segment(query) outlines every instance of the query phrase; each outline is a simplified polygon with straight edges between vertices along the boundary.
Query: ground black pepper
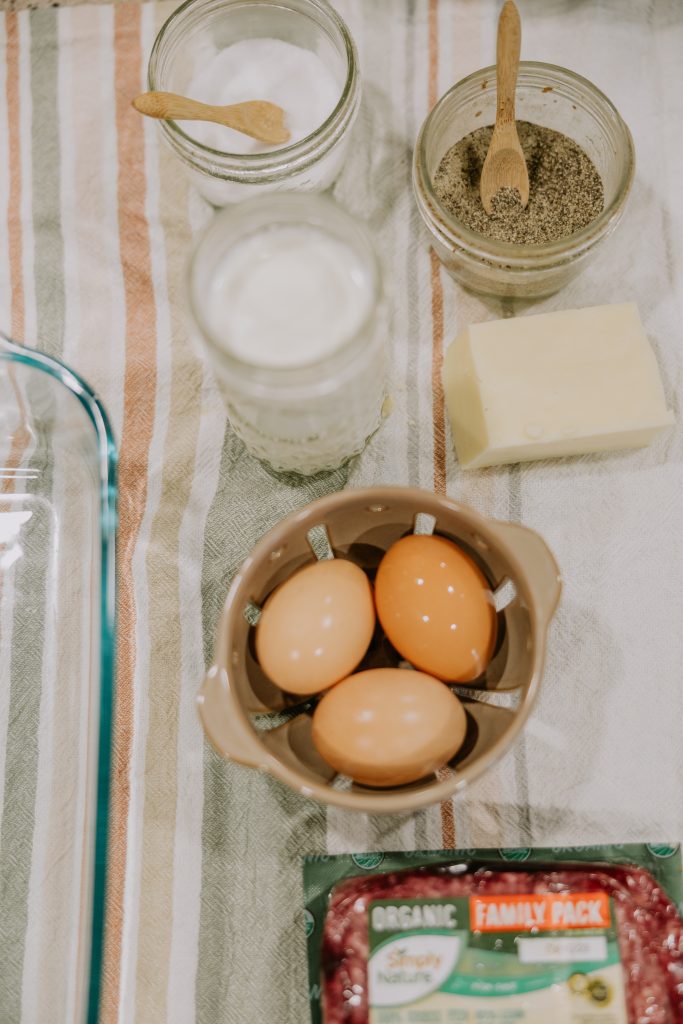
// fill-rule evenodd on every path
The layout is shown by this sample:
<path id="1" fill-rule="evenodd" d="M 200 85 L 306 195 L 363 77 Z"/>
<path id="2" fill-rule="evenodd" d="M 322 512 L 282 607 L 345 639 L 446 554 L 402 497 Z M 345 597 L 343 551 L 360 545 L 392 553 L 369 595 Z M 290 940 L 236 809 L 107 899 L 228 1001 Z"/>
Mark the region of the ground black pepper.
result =
<path id="1" fill-rule="evenodd" d="M 479 188 L 483 163 L 490 144 L 493 126 L 482 127 L 457 142 L 444 156 L 434 178 L 434 190 L 446 210 L 471 229 L 489 238 L 519 244 L 540 244 L 565 238 L 586 226 L 600 214 L 604 207 L 604 190 L 598 171 L 584 150 L 574 141 L 561 133 L 545 127 L 522 121 L 517 123 L 519 138 L 527 163 L 530 185 L 529 204 L 523 208 L 516 190 L 502 189 L 495 198 L 491 217 L 486 213 L 481 203 Z"/>

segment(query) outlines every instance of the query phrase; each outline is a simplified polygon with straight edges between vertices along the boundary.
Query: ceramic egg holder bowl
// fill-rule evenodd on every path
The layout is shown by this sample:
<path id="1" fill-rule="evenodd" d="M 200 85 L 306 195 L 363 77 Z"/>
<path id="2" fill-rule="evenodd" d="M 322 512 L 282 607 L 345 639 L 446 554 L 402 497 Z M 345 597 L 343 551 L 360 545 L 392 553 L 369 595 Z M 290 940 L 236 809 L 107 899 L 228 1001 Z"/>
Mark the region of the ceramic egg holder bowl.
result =
<path id="1" fill-rule="evenodd" d="M 449 797 L 482 774 L 510 747 L 528 718 L 540 686 L 549 624 L 559 601 L 561 587 L 558 566 L 541 536 L 523 526 L 489 519 L 445 497 L 407 487 L 341 491 L 313 503 L 281 522 L 258 543 L 231 584 L 218 628 L 214 661 L 197 698 L 200 717 L 208 738 L 220 756 L 268 772 L 301 793 L 318 801 L 370 813 L 411 811 Z M 318 754 L 311 739 L 311 713 L 317 699 L 286 694 L 265 677 L 254 654 L 254 628 L 266 598 L 278 586 L 315 558 L 345 557 L 356 563 L 372 578 L 384 554 L 400 538 L 412 532 L 437 534 L 456 543 L 475 560 L 490 583 L 498 616 L 497 650 L 483 675 L 472 683 L 452 686 L 467 712 L 468 726 L 465 741 L 455 758 L 438 773 L 405 786 L 375 790 L 338 775 Z M 407 665 L 385 638 L 378 623 L 370 648 L 357 670 Z"/>

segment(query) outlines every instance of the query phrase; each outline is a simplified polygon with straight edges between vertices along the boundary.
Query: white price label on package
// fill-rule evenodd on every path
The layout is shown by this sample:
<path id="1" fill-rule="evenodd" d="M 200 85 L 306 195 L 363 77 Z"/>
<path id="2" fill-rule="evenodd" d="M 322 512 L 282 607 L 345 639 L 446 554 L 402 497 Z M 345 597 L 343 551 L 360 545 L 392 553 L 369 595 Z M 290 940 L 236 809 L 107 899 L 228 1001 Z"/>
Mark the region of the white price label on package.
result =
<path id="1" fill-rule="evenodd" d="M 564 963 L 601 962 L 606 960 L 608 956 L 607 938 L 603 936 L 579 936 L 575 937 L 560 937 L 518 938 L 518 953 L 520 962 L 528 964 L 541 963 Z"/>

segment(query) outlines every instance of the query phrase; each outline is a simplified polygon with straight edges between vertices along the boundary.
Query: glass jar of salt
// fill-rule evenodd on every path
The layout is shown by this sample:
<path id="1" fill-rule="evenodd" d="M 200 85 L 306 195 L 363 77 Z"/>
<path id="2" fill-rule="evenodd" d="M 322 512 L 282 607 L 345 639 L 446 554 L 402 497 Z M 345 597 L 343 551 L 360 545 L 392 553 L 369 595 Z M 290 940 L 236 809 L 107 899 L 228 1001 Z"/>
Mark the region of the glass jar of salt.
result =
<path id="1" fill-rule="evenodd" d="M 217 215 L 195 247 L 189 270 L 189 300 L 192 316 L 211 357 L 233 427 L 251 454 L 279 473 L 309 475 L 334 470 L 360 452 L 379 425 L 385 392 L 385 316 L 380 265 L 366 229 L 329 199 L 320 196 L 278 193 L 231 207 Z"/>
<path id="2" fill-rule="evenodd" d="M 323 191 L 334 181 L 344 164 L 360 104 L 361 88 L 356 49 L 347 26 L 327 0 L 187 0 L 172 13 L 157 36 L 148 64 L 148 89 L 178 93 L 209 104 L 223 105 L 258 99 L 271 101 L 284 108 L 290 140 L 279 147 L 257 141 L 224 126 L 198 121 L 159 121 L 159 129 L 198 190 L 214 207 L 230 204 L 270 191 Z"/>

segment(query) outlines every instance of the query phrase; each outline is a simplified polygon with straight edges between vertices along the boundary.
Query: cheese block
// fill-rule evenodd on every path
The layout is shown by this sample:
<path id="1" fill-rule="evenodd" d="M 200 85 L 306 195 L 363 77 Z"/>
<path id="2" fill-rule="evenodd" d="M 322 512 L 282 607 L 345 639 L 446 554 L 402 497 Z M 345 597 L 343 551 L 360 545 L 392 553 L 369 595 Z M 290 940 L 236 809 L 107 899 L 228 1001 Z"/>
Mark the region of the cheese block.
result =
<path id="1" fill-rule="evenodd" d="M 451 345 L 444 360 L 443 377 L 446 402 L 459 462 L 463 468 L 476 468 L 557 456 L 573 455 L 646 445 L 675 419 L 667 407 L 655 356 L 647 338 L 635 303 L 627 303 L 523 317 L 472 325 L 461 333 Z"/>

